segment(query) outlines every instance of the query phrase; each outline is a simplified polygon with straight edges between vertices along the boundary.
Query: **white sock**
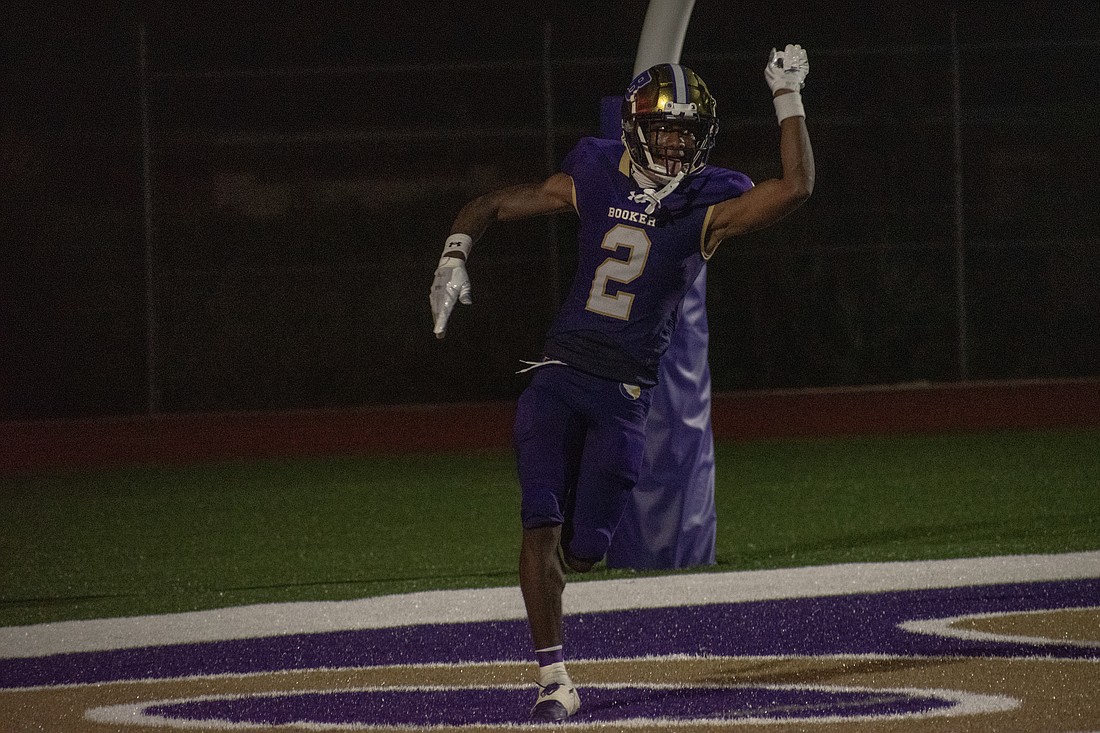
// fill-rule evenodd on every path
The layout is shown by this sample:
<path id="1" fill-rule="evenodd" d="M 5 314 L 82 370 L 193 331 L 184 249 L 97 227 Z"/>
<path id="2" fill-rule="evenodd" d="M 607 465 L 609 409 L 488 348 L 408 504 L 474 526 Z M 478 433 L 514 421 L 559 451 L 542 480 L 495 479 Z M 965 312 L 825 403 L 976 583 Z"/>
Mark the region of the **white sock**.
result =
<path id="1" fill-rule="evenodd" d="M 571 682 L 567 671 L 564 662 L 557 662 L 545 666 L 539 667 L 539 684 L 544 687 L 555 683 L 569 685 Z"/>

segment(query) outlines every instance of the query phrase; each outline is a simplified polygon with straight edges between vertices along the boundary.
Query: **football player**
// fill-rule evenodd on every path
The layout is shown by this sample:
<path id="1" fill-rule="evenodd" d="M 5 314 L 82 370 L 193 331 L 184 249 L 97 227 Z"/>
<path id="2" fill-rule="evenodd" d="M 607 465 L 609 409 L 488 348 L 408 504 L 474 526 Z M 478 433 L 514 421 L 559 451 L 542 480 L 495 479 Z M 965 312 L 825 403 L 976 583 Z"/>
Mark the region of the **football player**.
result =
<path id="1" fill-rule="evenodd" d="M 723 240 L 768 226 L 796 209 L 813 192 L 814 164 L 800 92 L 809 69 L 807 54 L 799 45 L 788 45 L 783 52 L 772 50 L 765 70 L 780 128 L 781 177 L 754 184 L 743 174 L 706 164 L 719 127 L 716 102 L 702 79 L 685 65 L 663 64 L 647 69 L 631 82 L 622 101 L 621 141 L 583 138 L 567 156 L 558 172 L 540 182 L 506 187 L 471 200 L 458 213 L 438 264 L 430 294 L 435 336 L 443 339 L 454 305 L 473 302 L 466 266 L 473 244 L 493 222 L 573 211 L 579 217 L 577 271 L 570 290 L 546 337 L 543 359 L 532 364 L 533 376 L 516 405 L 514 440 L 521 491 L 522 535 L 518 576 L 540 673 L 532 720 L 561 721 L 578 711 L 580 699 L 565 667 L 562 634 L 562 597 L 567 569 L 585 573 L 603 558 L 642 463 L 650 390 L 658 381 L 658 364 L 675 327 L 679 303 Z"/>

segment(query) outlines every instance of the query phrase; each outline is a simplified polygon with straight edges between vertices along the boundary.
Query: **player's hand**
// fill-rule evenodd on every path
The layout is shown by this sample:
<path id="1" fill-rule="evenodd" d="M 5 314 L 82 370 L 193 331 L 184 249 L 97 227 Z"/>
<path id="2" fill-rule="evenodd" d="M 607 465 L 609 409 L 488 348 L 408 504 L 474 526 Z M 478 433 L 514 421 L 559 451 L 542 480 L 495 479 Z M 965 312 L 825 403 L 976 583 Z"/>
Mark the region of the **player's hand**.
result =
<path id="1" fill-rule="evenodd" d="M 772 48 L 765 70 L 765 78 L 773 93 L 783 89 L 799 92 L 804 85 L 805 79 L 809 72 L 809 63 L 806 51 L 799 45 L 788 44 L 782 52 Z"/>
<path id="2" fill-rule="evenodd" d="M 437 338 L 442 339 L 445 335 L 447 322 L 457 301 L 467 306 L 472 304 L 471 284 L 466 269 L 464 260 L 454 257 L 444 257 L 435 272 L 430 294 L 430 301 L 434 322 L 434 332 Z"/>

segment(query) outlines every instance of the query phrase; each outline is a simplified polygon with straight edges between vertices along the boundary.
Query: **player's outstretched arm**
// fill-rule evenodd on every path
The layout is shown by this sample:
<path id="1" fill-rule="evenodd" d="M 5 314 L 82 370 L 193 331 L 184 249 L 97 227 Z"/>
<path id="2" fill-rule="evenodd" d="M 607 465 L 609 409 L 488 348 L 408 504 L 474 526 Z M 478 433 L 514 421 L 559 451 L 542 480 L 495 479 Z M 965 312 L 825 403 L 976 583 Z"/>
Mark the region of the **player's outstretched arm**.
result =
<path id="1" fill-rule="evenodd" d="M 430 303 L 433 316 L 433 329 L 437 339 L 445 336 L 447 322 L 456 303 L 472 304 L 472 290 L 466 267 L 466 263 L 473 245 L 493 222 L 521 219 L 566 211 L 573 209 L 573 191 L 572 180 L 567 174 L 557 173 L 542 182 L 516 185 L 490 192 L 472 200 L 461 209 L 454 222 L 435 272 L 430 293 Z"/>
<path id="2" fill-rule="evenodd" d="M 813 154 L 806 126 L 800 91 L 809 72 L 807 52 L 798 45 L 787 45 L 783 52 L 772 49 L 765 71 L 765 77 L 773 95 L 773 100 L 780 127 L 780 152 L 783 177 L 763 181 L 738 198 L 721 202 L 714 207 L 708 227 L 706 251 L 711 253 L 723 239 L 766 227 L 792 212 L 812 194 L 815 174 Z"/>
<path id="3" fill-rule="evenodd" d="M 563 212 L 573 208 L 572 178 L 563 173 L 557 173 L 540 182 L 515 185 L 495 190 L 472 200 L 460 210 L 450 232 L 467 234 L 476 241 L 493 222 L 514 220 Z"/>

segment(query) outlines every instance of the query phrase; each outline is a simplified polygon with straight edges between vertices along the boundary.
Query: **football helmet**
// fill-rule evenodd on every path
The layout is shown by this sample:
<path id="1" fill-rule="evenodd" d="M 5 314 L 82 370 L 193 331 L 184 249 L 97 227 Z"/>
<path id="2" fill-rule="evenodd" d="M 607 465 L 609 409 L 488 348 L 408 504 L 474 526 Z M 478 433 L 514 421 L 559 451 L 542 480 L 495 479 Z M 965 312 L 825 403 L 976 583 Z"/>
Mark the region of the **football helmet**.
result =
<path id="1" fill-rule="evenodd" d="M 642 72 L 630 84 L 623 99 L 621 120 L 622 138 L 633 163 L 646 173 L 665 181 L 681 172 L 690 175 L 705 166 L 719 127 L 716 101 L 701 78 L 692 70 L 682 65 L 666 63 L 654 66 Z"/>

